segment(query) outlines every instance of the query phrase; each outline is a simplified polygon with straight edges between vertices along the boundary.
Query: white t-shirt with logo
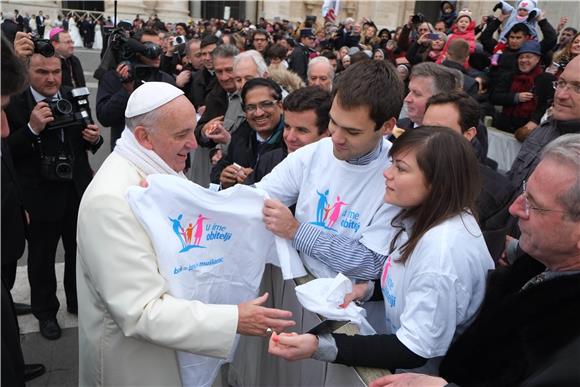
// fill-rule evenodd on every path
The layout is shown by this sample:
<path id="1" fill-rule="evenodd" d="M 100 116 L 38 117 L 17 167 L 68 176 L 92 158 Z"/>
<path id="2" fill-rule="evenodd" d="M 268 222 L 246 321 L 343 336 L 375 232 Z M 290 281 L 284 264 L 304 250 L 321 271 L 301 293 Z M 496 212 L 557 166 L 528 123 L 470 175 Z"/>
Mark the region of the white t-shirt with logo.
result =
<path id="1" fill-rule="evenodd" d="M 397 338 L 410 350 L 421 357 L 431 359 L 426 366 L 421 367 L 422 372 L 437 373 L 436 366 L 440 359 L 447 351 L 454 337 L 463 331 L 472 321 L 484 297 L 487 273 L 494 268 L 494 263 L 489 253 L 480 229 L 472 214 L 462 213 L 432 228 L 423 235 L 405 264 L 399 262 L 400 252 L 398 248 L 388 257 L 381 275 L 381 286 L 383 294 L 386 314 L 387 334 L 396 334 Z M 399 247 L 407 241 L 407 235 L 404 231 L 397 241 Z M 405 228 L 409 230 L 413 223 L 405 221 Z"/>
<path id="2" fill-rule="evenodd" d="M 290 154 L 256 185 L 267 192 L 272 198 L 277 199 L 289 206 L 296 203 L 295 217 L 300 222 L 307 222 L 324 230 L 340 234 L 357 240 L 371 250 L 382 255 L 387 255 L 390 241 L 394 233 L 389 221 L 400 210 L 384 202 L 385 182 L 383 172 L 390 164 L 388 153 L 391 143 L 383 139 L 382 150 L 378 158 L 365 165 L 355 165 L 336 159 L 333 154 L 333 146 L 331 138 L 326 138 L 308 145 Z M 322 262 L 301 252 L 301 258 L 310 271 L 317 277 L 335 277 L 337 273 Z"/>
<path id="3" fill-rule="evenodd" d="M 219 192 L 213 192 L 182 178 L 161 174 L 148 176 L 149 188 L 131 187 L 126 193 L 132 210 L 151 238 L 157 257 L 160 272 L 166 280 L 169 293 L 175 297 L 215 304 L 238 304 L 257 297 L 265 263 L 271 263 L 281 266 L 285 278 L 295 278 L 306 274 L 296 251 L 289 241 L 276 237 L 265 228 L 262 219 L 263 202 L 266 196 L 265 192 L 248 186 L 238 185 L 231 189 Z M 223 361 L 215 358 L 200 356 L 184 352 L 177 352 L 183 384 L 189 386 L 211 386 Z"/>

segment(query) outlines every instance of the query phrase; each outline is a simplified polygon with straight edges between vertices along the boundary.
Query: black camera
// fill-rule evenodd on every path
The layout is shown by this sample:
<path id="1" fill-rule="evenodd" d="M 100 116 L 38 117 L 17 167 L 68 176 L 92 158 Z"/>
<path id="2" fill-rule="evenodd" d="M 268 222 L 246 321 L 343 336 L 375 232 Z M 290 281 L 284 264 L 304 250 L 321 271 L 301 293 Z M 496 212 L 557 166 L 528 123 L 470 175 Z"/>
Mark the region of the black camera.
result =
<path id="1" fill-rule="evenodd" d="M 425 17 L 421 13 L 417 13 L 411 17 L 411 22 L 416 25 L 417 25 L 424 22 L 425 21 Z"/>
<path id="2" fill-rule="evenodd" d="M 34 53 L 38 53 L 45 57 L 50 57 L 54 56 L 55 52 L 54 48 L 50 40 L 46 39 L 40 39 L 36 37 L 32 37 L 32 40 L 34 44 Z"/>
<path id="3" fill-rule="evenodd" d="M 82 87 L 71 90 L 70 94 L 71 98 L 69 99 L 64 98 L 47 102 L 52 112 L 54 120 L 46 125 L 45 129 L 47 130 L 72 127 L 77 127 L 84 128 L 88 125 L 93 123 L 89 105 L 88 97 L 90 93 L 87 87 Z"/>
<path id="4" fill-rule="evenodd" d="M 41 155 L 40 170 L 41 175 L 44 179 L 52 181 L 71 181 L 73 178 L 73 161 L 72 157 L 63 152 L 59 152 L 56 156 L 48 156 L 43 154 Z"/>
<path id="5" fill-rule="evenodd" d="M 146 58 L 155 59 L 161 55 L 162 51 L 160 46 L 151 42 L 146 42 L 142 43 L 135 39 L 127 36 L 127 32 L 124 29 L 118 28 L 112 31 L 107 42 L 107 48 L 102 58 L 100 65 L 94 73 L 95 78 L 100 79 L 106 71 L 117 68 L 120 63 L 127 63 L 131 64 L 130 68 L 134 69 L 138 68 L 147 74 L 156 73 L 159 69 L 141 64 L 136 55 L 139 54 Z M 124 81 L 137 80 L 147 80 L 141 77 L 133 71 L 129 71 L 129 78 Z M 143 67 L 148 67 L 148 70 L 144 71 Z"/>

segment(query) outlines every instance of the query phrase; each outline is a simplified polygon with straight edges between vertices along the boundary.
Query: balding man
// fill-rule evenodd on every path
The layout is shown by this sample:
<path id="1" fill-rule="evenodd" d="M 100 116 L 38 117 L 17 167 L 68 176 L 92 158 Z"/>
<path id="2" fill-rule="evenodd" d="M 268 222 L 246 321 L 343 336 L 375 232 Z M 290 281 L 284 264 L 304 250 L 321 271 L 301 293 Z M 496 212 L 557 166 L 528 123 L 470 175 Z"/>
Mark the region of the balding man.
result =
<path id="1" fill-rule="evenodd" d="M 28 272 L 31 291 L 31 302 L 32 312 L 39 322 L 40 333 L 45 339 L 56 340 L 61 336 L 61 329 L 56 318 L 60 305 L 56 292 L 57 282 L 54 264 L 58 244 L 61 237 L 65 253 L 65 267 L 64 284 L 68 313 L 77 314 L 77 299 L 75 277 L 76 251 L 76 227 L 78 207 L 83 193 L 94 175 L 89 163 L 87 151 L 96 152 L 103 143 L 98 126 L 73 119 L 71 123 L 58 114 L 55 105 L 72 107 L 71 102 L 73 98 L 70 88 L 62 87 L 61 62 L 57 56 L 46 57 L 40 54 L 32 54 L 28 70 L 29 88 L 12 98 L 6 112 L 11 132 L 7 140 L 14 159 L 14 166 L 22 184 L 24 205 L 30 213 L 28 256 Z"/>
<path id="2" fill-rule="evenodd" d="M 509 267 L 495 269 L 488 281 L 488 290 L 480 311 L 470 327 L 456 339 L 442 361 L 439 371 L 441 378 L 417 374 L 401 374 L 385 376 L 372 383 L 371 387 L 394 386 L 415 386 L 476 385 L 575 386 L 580 384 L 580 374 L 577 363 L 580 350 L 580 315 L 577 308 L 580 303 L 580 161 L 580 134 L 564 135 L 547 145 L 536 168 L 524 185 L 522 192 L 510 207 L 510 212 L 519 219 L 519 226 L 522 231 L 520 245 L 526 254 Z"/>
<path id="3" fill-rule="evenodd" d="M 580 56 L 576 56 L 566 67 L 559 80 L 555 82 L 555 92 L 551 118 L 532 131 L 523 144 L 510 170 L 507 175 L 511 180 L 514 187 L 521 187 L 522 183 L 533 171 L 539 161 L 539 156 L 543 147 L 551 141 L 564 134 L 571 133 L 580 133 Z"/>
<path id="4" fill-rule="evenodd" d="M 321 56 L 311 59 L 308 65 L 307 75 L 308 85 L 311 86 L 317 86 L 331 93 L 333 81 L 334 75 L 334 69 L 331 64 L 328 58 Z"/>
<path id="5" fill-rule="evenodd" d="M 105 160 L 83 198 L 79 213 L 78 238 L 79 263 L 77 272 L 79 299 L 79 350 L 80 356 L 79 385 L 149 386 L 180 386 L 181 382 L 176 350 L 209 356 L 225 358 L 231 351 L 236 333 L 264 336 L 266 328 L 279 329 L 293 325 L 291 321 L 282 319 L 290 317 L 289 312 L 261 307 L 267 296 L 238 305 L 211 305 L 170 296 L 164 277 L 160 273 L 159 263 L 151 240 L 131 210 L 125 196 L 127 189 L 154 173 L 169 174 L 185 178 L 183 174 L 187 153 L 197 147 L 195 136 L 196 113 L 194 107 L 178 88 L 162 82 L 147 82 L 131 94 L 126 109 L 126 127 L 113 153 Z"/>

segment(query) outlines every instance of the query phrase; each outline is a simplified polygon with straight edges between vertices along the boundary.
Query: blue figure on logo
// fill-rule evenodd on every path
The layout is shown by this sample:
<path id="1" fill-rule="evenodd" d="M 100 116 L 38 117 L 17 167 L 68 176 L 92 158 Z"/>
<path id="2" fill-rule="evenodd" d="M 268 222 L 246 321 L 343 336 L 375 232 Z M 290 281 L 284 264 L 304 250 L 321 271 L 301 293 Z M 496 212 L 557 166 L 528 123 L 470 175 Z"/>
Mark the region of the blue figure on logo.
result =
<path id="1" fill-rule="evenodd" d="M 173 230 L 178 237 L 182 245 L 182 248 L 185 248 L 186 244 L 183 235 L 185 235 L 185 232 L 181 224 L 181 220 L 183 217 L 182 213 L 181 215 L 180 213 L 177 218 L 178 219 L 174 219 L 170 218 L 168 219 L 172 222 L 173 228 Z"/>
<path id="2" fill-rule="evenodd" d="M 324 215 L 327 204 L 328 206 L 328 201 L 327 197 L 329 193 L 329 192 L 328 188 L 324 193 L 316 192 L 319 196 L 319 198 L 317 206 L 316 222 L 312 223 L 318 225 L 325 227 L 324 219 Z"/>

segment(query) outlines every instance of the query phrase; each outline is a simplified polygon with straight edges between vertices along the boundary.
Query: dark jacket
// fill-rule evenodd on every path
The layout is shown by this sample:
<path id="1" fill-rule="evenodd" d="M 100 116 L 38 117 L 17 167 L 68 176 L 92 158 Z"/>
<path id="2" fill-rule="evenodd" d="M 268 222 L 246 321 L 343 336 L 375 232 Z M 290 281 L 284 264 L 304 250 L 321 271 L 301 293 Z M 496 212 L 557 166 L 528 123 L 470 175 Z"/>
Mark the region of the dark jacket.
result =
<path id="1" fill-rule="evenodd" d="M 498 268 L 490 276 L 483 304 L 479 313 L 473 323 L 451 346 L 440 366 L 440 375 L 448 381 L 463 386 L 514 386 L 524 384 L 539 373 L 552 367 L 560 352 L 575 342 L 577 357 L 580 332 L 580 314 L 577 309 L 580 304 L 580 273 L 561 276 L 541 282 L 524 290 L 520 289 L 532 278 L 543 271 L 546 267 L 528 256 L 520 257 L 511 268 Z M 568 368 L 560 371 L 559 379 L 564 383 L 551 385 L 580 385 L 580 371 L 576 364 L 568 362 Z"/>
<path id="2" fill-rule="evenodd" d="M 29 88 L 22 93 L 12 98 L 6 112 L 11 131 L 8 141 L 13 157 L 14 165 L 22 187 L 24 205 L 35 221 L 53 221 L 60 220 L 67 206 L 69 188 L 74 186 L 79 202 L 81 197 L 92 178 L 93 172 L 89 164 L 87 151 L 96 152 L 102 143 L 102 139 L 95 145 L 90 144 L 82 138 L 81 132 L 84 127 L 71 127 L 62 129 L 43 130 L 39 136 L 35 136 L 28 127 L 30 115 L 36 103 Z M 45 179 L 41 175 L 41 153 L 47 156 L 56 156 L 60 151 L 72 157 L 72 163 L 73 177 L 72 181 L 54 181 Z M 67 96 L 70 89 L 62 88 L 61 95 Z M 64 143 L 60 140 L 61 132 L 64 132 Z"/>
<path id="3" fill-rule="evenodd" d="M 125 110 L 129 98 L 129 94 L 122 85 L 121 81 L 115 69 L 105 72 L 99 82 L 97 94 L 97 104 L 96 111 L 99 122 L 104 126 L 111 127 L 111 150 L 113 150 L 115 142 L 120 137 L 125 125 Z M 156 75 L 155 80 L 169 83 L 175 86 L 175 79 L 169 74 L 159 71 Z"/>
<path id="4" fill-rule="evenodd" d="M 551 141 L 562 135 L 570 133 L 580 133 L 580 120 L 570 121 L 558 121 L 550 119 L 531 132 L 522 145 L 518 154 L 507 174 L 508 179 L 510 179 L 513 186 L 518 192 L 522 185 L 523 180 L 527 179 L 535 169 L 540 160 L 540 155 L 543 148 Z"/>
<path id="5" fill-rule="evenodd" d="M 82 66 L 80 60 L 74 54 L 69 58 L 60 58 L 61 62 L 62 78 L 62 85 L 73 88 L 80 87 L 85 87 L 86 83 Z"/>
<path id="6" fill-rule="evenodd" d="M 295 47 L 289 59 L 289 70 L 293 71 L 297 74 L 307 83 L 307 72 L 310 56 L 314 51 L 300 43 L 299 45 Z"/>
<path id="7" fill-rule="evenodd" d="M 282 142 L 282 147 L 272 150 L 264 154 L 260 159 L 254 171 L 247 178 L 245 183 L 250 185 L 260 181 L 265 176 L 271 172 L 275 167 L 287 157 L 288 153 L 287 147 L 286 147 L 284 142 Z"/>
<path id="8" fill-rule="evenodd" d="M 243 167 L 255 169 L 259 163 L 262 156 L 267 152 L 281 147 L 283 142 L 282 136 L 283 126 L 283 119 L 278 126 L 268 142 L 259 144 L 256 137 L 256 133 L 249 125 L 246 120 L 233 134 L 228 149 L 227 155 L 222 158 L 211 170 L 211 182 L 219 185 L 219 180 L 222 170 L 234 162 Z"/>
<path id="9" fill-rule="evenodd" d="M 17 23 L 11 20 L 4 20 L 1 25 L 1 28 L 2 34 L 9 42 L 13 44 L 14 42 L 15 36 L 18 31 L 19 31 L 19 27 Z"/>
<path id="10" fill-rule="evenodd" d="M 217 82 L 216 76 L 204 68 L 204 69 L 196 72 L 192 77 L 192 81 L 190 84 L 189 89 L 184 90 L 185 94 L 192 103 L 197 110 L 202 106 L 206 106 L 206 97 L 213 88 Z"/>
<path id="11" fill-rule="evenodd" d="M 195 131 L 197 141 L 199 146 L 210 148 L 215 147 L 216 143 L 211 140 L 207 139 L 201 135 L 201 131 L 204 125 L 215 117 L 224 116 L 228 107 L 228 97 L 227 93 L 217 81 L 214 87 L 207 95 L 205 99 L 205 104 L 206 108 L 204 113 L 198 122 Z"/>
<path id="12" fill-rule="evenodd" d="M 473 98 L 477 100 L 478 96 L 478 91 L 479 87 L 475 79 L 467 74 L 465 67 L 461 64 L 450 60 L 444 60 L 442 63 L 443 66 L 460 71 L 463 75 L 463 91 L 465 92 Z"/>
<path id="13" fill-rule="evenodd" d="M 1 241 L 1 260 L 3 265 L 16 262 L 22 255 L 25 249 L 26 229 L 26 223 L 21 189 L 18 180 L 9 147 L 6 140 L 2 139 L 1 144 L 2 151 L 1 158 L 2 165 L 1 170 Z"/>
<path id="14" fill-rule="evenodd" d="M 537 101 L 537 107 L 530 117 L 517 117 L 511 116 L 503 112 L 497 115 L 494 124 L 498 129 L 513 133 L 519 128 L 528 122 L 532 121 L 539 124 L 543 115 L 553 100 L 554 94 L 553 82 L 555 78 L 553 74 L 543 72 L 535 78 L 534 83 L 533 92 Z M 514 74 L 502 73 L 496 79 L 495 86 L 490 95 L 490 100 L 494 105 L 498 105 L 506 107 L 517 105 L 516 93 L 510 91 L 513 80 Z"/>

